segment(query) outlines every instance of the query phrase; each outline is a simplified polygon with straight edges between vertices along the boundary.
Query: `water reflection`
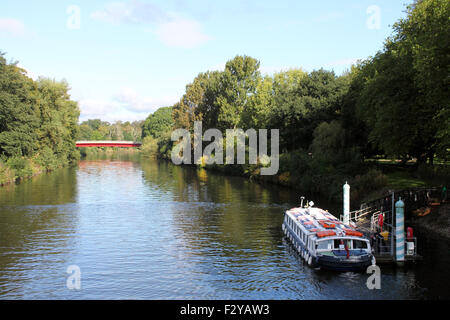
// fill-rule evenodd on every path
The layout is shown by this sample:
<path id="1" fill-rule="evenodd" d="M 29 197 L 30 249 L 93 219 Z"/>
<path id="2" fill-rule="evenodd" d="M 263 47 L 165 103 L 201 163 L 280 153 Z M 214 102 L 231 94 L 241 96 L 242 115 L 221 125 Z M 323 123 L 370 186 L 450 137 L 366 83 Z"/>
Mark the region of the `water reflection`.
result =
<path id="1" fill-rule="evenodd" d="M 33 292 L 40 286 L 48 297 L 58 297 L 50 288 L 54 282 L 55 277 L 60 278 L 64 270 L 57 267 L 66 262 L 72 253 L 71 246 L 71 236 L 76 232 L 77 220 L 75 214 L 77 207 L 76 200 L 76 171 L 72 168 L 41 175 L 18 185 L 11 185 L 0 189 L 0 296 L 4 295 L 12 297 L 26 297 L 29 292 Z"/>
<path id="2" fill-rule="evenodd" d="M 299 195 L 289 189 L 252 183 L 244 179 L 216 174 L 201 169 L 182 167 L 133 155 L 124 154 L 107 158 L 81 161 L 77 169 L 64 169 L 26 182 L 21 185 L 0 189 L 0 298 L 79 299 L 387 299 L 449 298 L 449 277 L 441 274 L 448 269 L 448 242 L 432 241 L 423 243 L 429 253 L 423 264 L 403 269 L 382 267 L 382 290 L 368 290 L 366 286 L 367 275 L 363 273 L 337 273 L 314 270 L 305 265 L 282 235 L 281 226 L 284 210 L 298 204 Z M 77 264 L 82 270 L 82 291 L 70 291 L 65 286 L 67 265 Z M 338 212 L 340 206 L 332 206 L 322 199 L 313 199 L 319 206 Z"/>

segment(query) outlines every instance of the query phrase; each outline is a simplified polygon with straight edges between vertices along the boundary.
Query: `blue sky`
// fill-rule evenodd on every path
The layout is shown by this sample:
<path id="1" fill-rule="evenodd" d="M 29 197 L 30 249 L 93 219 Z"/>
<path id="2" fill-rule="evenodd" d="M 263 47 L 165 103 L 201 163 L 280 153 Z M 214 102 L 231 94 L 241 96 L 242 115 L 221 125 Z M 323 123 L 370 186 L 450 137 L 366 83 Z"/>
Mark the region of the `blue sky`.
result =
<path id="1" fill-rule="evenodd" d="M 323 67 L 340 74 L 358 59 L 365 59 L 381 49 L 385 38 L 391 34 L 393 23 L 405 15 L 405 6 L 413 0 L 340 0 L 295 1 L 231 0 L 223 1 L 201 0 L 196 1 L 180 0 L 165 1 L 147 0 L 50 1 L 0 0 L 0 51 L 5 52 L 7 59 L 19 61 L 19 65 L 27 70 L 30 77 L 47 76 L 58 80 L 66 79 L 70 85 L 72 98 L 80 103 L 81 119 L 100 118 L 107 121 L 143 119 L 159 107 L 173 104 L 183 95 L 186 85 L 200 72 L 223 69 L 226 62 L 239 54 L 249 55 L 261 61 L 261 73 L 268 74 L 291 68 L 302 68 L 309 71 Z"/>

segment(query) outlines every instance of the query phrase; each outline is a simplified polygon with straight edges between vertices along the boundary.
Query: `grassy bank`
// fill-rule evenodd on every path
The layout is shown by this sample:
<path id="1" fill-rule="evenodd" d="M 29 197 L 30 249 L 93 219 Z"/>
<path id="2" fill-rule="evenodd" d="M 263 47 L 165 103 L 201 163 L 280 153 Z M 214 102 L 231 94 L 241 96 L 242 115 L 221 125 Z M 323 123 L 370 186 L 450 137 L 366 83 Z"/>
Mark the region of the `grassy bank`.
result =
<path id="1" fill-rule="evenodd" d="M 50 172 L 58 168 L 72 164 L 75 162 L 63 161 L 59 160 L 55 157 L 49 157 L 45 155 L 39 154 L 32 158 L 20 157 L 14 157 L 3 160 L 0 160 L 0 186 L 9 185 L 7 184 L 16 183 L 46 172 Z"/>

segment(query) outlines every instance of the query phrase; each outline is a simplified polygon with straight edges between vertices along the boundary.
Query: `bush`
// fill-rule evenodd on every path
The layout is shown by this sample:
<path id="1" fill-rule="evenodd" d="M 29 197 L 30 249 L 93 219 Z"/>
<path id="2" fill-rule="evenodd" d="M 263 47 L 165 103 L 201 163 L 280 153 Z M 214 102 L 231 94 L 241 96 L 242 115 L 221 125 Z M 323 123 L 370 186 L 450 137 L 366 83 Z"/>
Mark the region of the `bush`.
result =
<path id="1" fill-rule="evenodd" d="M 154 138 L 151 136 L 146 136 L 143 140 L 142 147 L 141 145 L 141 150 L 144 156 L 152 157 L 156 157 L 158 154 L 158 141 Z"/>
<path id="2" fill-rule="evenodd" d="M 30 163 L 30 161 L 23 157 L 13 157 L 7 160 L 7 166 L 13 170 L 14 170 L 14 173 L 15 179 L 19 178 L 23 178 L 32 176 L 33 172 Z"/>
<path id="3" fill-rule="evenodd" d="M 14 173 L 15 172 L 11 169 L 1 161 L 0 162 L 0 186 L 11 182 L 15 179 Z"/>
<path id="4" fill-rule="evenodd" d="M 55 170 L 58 166 L 58 161 L 57 157 L 49 147 L 45 146 L 41 151 L 36 158 L 36 163 L 46 169 L 44 170 L 50 171 Z"/>

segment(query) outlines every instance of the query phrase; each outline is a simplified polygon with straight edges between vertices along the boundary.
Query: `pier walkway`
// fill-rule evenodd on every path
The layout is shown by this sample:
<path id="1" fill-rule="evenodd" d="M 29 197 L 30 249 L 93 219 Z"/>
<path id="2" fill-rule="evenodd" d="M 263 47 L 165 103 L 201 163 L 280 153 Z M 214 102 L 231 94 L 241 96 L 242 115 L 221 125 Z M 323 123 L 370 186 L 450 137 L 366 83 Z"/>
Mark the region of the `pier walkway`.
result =
<path id="1" fill-rule="evenodd" d="M 415 212 L 420 212 L 419 215 L 429 213 L 435 208 L 440 206 L 445 197 L 443 199 L 442 189 L 437 186 L 432 188 L 421 188 L 404 190 L 391 192 L 384 197 L 362 204 L 359 210 L 350 212 L 350 223 L 362 231 L 371 241 L 377 263 L 395 263 L 396 259 L 395 255 L 396 247 L 395 208 L 395 203 L 401 198 L 405 205 L 404 209 L 405 215 Z M 422 256 L 417 253 L 417 237 L 413 236 L 408 236 L 405 232 L 405 262 L 412 262 L 422 260 Z M 341 214 L 341 221 L 344 219 Z"/>

